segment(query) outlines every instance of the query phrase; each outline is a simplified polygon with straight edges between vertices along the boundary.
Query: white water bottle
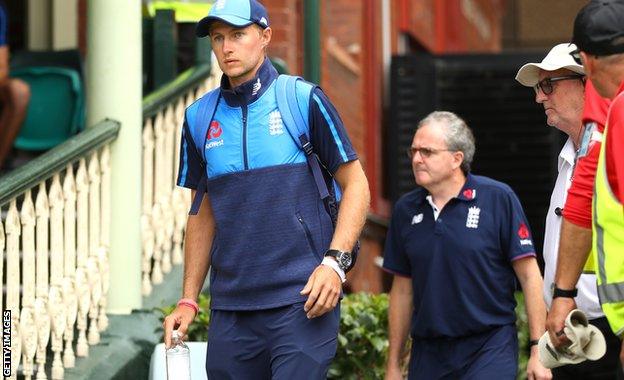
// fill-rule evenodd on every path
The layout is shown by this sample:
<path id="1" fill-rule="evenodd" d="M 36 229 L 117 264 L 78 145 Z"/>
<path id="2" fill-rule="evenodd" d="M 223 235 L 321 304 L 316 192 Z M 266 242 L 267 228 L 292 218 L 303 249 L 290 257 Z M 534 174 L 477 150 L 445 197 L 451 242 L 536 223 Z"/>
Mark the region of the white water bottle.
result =
<path id="1" fill-rule="evenodd" d="M 190 369 L 190 351 L 187 345 L 183 341 L 181 335 L 177 330 L 173 330 L 172 335 L 172 344 L 170 348 L 166 349 L 166 357 L 167 379 L 170 380 L 191 380 Z"/>

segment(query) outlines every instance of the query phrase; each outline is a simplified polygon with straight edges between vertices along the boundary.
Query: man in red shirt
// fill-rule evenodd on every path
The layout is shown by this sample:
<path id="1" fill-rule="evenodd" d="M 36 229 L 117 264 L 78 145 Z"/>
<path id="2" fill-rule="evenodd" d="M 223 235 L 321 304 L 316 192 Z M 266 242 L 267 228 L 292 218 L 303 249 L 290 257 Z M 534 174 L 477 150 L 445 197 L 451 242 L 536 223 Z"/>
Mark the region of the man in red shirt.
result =
<path id="1" fill-rule="evenodd" d="M 624 90 L 624 0 L 606 2 L 593 0 L 580 11 L 575 20 L 573 41 L 578 47 L 577 51 L 571 53 L 575 59 L 582 61 L 586 73 L 599 95 L 612 100 L 606 126 L 606 138 L 604 142 L 606 174 L 615 200 L 624 205 L 624 95 L 621 95 Z M 586 238 L 577 233 L 573 237 L 562 241 L 554 284 L 560 294 L 574 293 L 576 284 L 587 258 L 590 248 Z M 552 340 L 559 348 L 569 342 L 562 331 L 564 320 L 569 311 L 576 307 L 573 299 L 566 295 L 555 298 L 546 324 Z M 622 208 L 622 220 L 613 226 L 624 234 L 624 208 Z M 574 218 L 574 205 L 566 212 L 569 221 Z M 611 236 L 618 236 L 617 231 L 610 231 Z M 601 302 L 605 305 L 604 295 L 601 295 Z M 562 228 L 562 236 L 567 232 Z M 574 225 L 567 222 L 567 227 Z"/>

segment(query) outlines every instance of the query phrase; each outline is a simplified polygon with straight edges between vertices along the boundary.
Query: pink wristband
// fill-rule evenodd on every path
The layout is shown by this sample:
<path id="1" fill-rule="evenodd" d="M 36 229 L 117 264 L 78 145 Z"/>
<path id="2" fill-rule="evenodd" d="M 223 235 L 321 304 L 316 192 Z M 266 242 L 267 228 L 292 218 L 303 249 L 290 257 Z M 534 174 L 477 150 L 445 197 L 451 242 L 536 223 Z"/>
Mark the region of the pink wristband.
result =
<path id="1" fill-rule="evenodd" d="M 184 299 L 180 299 L 177 303 L 177 306 L 179 306 L 183 305 L 192 308 L 194 311 L 196 316 L 198 314 L 199 308 L 198 304 L 193 300 L 188 298 L 182 298 Z"/>

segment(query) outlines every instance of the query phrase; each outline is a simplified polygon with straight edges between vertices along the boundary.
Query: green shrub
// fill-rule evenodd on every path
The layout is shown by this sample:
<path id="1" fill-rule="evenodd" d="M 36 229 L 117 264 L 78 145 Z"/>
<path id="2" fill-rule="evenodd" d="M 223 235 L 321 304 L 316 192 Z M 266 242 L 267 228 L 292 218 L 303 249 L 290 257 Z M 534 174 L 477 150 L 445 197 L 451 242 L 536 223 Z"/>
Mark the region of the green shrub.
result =
<path id="1" fill-rule="evenodd" d="M 328 373 L 328 378 L 353 379 L 378 379 L 383 378 L 388 346 L 388 317 L 387 313 L 389 302 L 388 294 L 375 295 L 364 293 L 354 293 L 344 297 L 341 303 L 341 324 L 338 339 L 337 353 Z"/>
<path id="2" fill-rule="evenodd" d="M 528 326 L 528 318 L 526 314 L 524 300 L 523 292 L 516 292 L 515 296 L 517 304 L 515 311 L 516 311 L 516 325 L 518 337 L 519 353 L 518 367 L 517 380 L 526 379 L 526 371 L 529 355 L 529 350 L 528 345 L 530 340 Z"/>

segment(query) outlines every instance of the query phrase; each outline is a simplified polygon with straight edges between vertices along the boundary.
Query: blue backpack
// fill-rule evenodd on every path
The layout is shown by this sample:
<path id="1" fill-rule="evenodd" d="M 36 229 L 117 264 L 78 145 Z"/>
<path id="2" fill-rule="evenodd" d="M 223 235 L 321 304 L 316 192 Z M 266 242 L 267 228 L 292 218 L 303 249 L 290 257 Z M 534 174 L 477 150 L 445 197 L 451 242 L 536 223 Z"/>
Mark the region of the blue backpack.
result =
<path id="1" fill-rule="evenodd" d="M 277 106 L 287 130 L 299 148 L 303 150 L 320 196 L 324 203 L 335 227 L 337 220 L 338 207 L 335 194 L 329 190 L 324 178 L 319 157 L 314 151 L 308 135 L 308 123 L 304 118 L 299 108 L 296 91 L 297 81 L 304 81 L 301 77 L 285 75 L 280 75 L 276 80 L 276 94 Z M 220 96 L 220 89 L 218 88 L 209 92 L 199 100 L 197 120 L 212 120 L 216 111 Z M 200 157 L 204 160 L 203 147 L 205 143 L 207 130 L 210 122 L 202 122 L 189 128 L 196 148 Z M 205 163 L 203 161 L 204 169 L 189 214 L 196 215 L 200 207 L 203 196 L 207 189 Z M 317 86 L 306 83 L 310 94 Z M 338 187 L 334 180 L 334 190 L 338 191 Z"/>

